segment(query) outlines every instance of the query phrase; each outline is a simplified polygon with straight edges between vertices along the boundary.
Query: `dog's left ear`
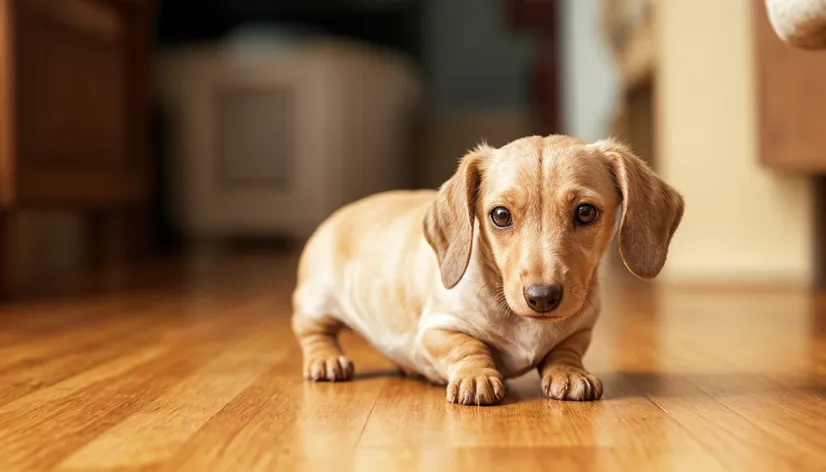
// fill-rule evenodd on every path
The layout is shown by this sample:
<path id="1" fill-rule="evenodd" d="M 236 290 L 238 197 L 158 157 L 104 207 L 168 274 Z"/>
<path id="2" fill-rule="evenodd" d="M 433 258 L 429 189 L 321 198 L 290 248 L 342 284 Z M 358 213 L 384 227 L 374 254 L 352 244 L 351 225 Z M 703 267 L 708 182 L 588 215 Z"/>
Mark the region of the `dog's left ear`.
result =
<path id="1" fill-rule="evenodd" d="M 481 178 L 480 164 L 491 150 L 486 146 L 481 146 L 463 157 L 455 174 L 440 187 L 437 197 L 429 209 L 424 220 L 424 236 L 436 254 L 440 269 L 442 283 L 449 290 L 459 283 L 467 268 L 472 250 L 476 202 Z"/>
<path id="2" fill-rule="evenodd" d="M 625 266 L 637 277 L 648 279 L 656 277 L 664 266 L 671 240 L 682 218 L 684 210 L 684 201 L 682 196 L 656 174 L 624 144 L 609 139 L 598 141 L 593 144 L 606 158 L 612 170 L 618 190 L 622 198 L 622 210 L 618 238 L 620 254 Z"/>

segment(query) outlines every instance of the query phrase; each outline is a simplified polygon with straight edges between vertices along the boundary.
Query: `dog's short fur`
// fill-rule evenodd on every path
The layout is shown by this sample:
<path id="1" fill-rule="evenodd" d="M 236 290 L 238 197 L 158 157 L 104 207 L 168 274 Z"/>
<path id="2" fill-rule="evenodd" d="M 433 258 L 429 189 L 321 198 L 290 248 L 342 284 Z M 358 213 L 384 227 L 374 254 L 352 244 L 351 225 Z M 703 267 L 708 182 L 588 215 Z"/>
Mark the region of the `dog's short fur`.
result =
<path id="1" fill-rule="evenodd" d="M 396 191 L 371 196 L 342 208 L 321 225 L 308 242 L 301 259 L 294 299 L 293 327 L 304 356 L 304 375 L 313 380 L 349 380 L 354 366 L 341 350 L 336 336 L 344 325 L 359 333 L 408 374 L 417 374 L 447 387 L 448 402 L 482 405 L 501 402 L 505 394 L 503 380 L 538 367 L 544 392 L 558 400 L 593 400 L 601 397 L 602 383 L 581 364 L 599 311 L 596 270 L 610 242 L 620 212 L 618 237 L 621 256 L 629 271 L 642 278 L 654 278 L 663 267 L 669 244 L 683 214 L 683 198 L 623 145 L 608 139 L 589 144 L 567 136 L 522 138 L 498 149 L 482 145 L 463 158 L 455 175 L 437 191 Z M 559 284 L 564 291 L 558 306 L 547 314 L 532 310 L 522 292 L 531 284 Z M 575 213 L 582 203 L 598 208 L 597 219 L 590 225 L 576 224 Z M 513 226 L 503 229 L 495 226 L 489 213 L 501 205 L 512 214 Z"/>

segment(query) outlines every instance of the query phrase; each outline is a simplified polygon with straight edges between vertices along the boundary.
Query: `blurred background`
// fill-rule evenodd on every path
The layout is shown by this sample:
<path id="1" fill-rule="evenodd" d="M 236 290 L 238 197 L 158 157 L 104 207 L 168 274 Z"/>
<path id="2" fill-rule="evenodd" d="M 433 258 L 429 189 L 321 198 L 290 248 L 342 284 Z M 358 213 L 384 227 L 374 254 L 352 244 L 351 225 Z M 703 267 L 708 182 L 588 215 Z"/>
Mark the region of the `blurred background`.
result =
<path id="1" fill-rule="evenodd" d="M 818 175 L 826 170 L 826 61 L 822 54 L 796 49 L 780 41 L 771 30 L 762 0 L 218 0 L 3 0 L 0 13 L 0 287 L 8 293 L 96 267 L 120 266 L 193 251 L 218 251 L 241 247 L 295 248 L 331 211 L 355 199 L 384 189 L 436 187 L 452 173 L 459 157 L 481 140 L 497 146 L 527 134 L 567 133 L 591 141 L 611 134 L 626 141 L 687 199 L 687 211 L 661 280 L 671 283 L 818 285 L 823 266 L 823 181 Z M 612 252 L 608 267 L 620 267 Z"/>

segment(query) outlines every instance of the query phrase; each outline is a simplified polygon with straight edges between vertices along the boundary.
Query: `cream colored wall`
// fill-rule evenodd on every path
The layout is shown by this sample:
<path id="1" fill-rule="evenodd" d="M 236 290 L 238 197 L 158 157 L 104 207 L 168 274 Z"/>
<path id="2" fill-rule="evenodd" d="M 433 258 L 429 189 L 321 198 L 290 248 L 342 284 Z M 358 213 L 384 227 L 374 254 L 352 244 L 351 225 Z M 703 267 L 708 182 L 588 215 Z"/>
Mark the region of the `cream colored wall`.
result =
<path id="1" fill-rule="evenodd" d="M 699 283 L 728 282 L 754 282 L 807 283 L 812 279 L 814 265 L 812 245 L 813 205 L 809 182 L 802 176 L 779 175 L 758 165 L 756 156 L 755 87 L 751 32 L 751 0 L 678 0 L 659 2 L 659 24 L 662 43 L 657 99 L 659 172 L 685 195 L 687 203 L 685 217 L 672 247 L 663 277 L 665 281 Z"/>

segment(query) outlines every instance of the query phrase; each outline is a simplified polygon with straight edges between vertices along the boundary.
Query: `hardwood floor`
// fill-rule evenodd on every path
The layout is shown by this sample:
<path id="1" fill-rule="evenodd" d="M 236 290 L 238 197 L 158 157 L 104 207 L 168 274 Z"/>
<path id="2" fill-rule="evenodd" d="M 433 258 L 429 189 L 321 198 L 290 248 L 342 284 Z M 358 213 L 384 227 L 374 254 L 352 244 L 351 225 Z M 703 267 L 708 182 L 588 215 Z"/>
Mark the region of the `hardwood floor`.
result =
<path id="1" fill-rule="evenodd" d="M 391 366 L 355 336 L 345 336 L 344 345 L 356 365 L 357 379 L 351 383 L 313 384 L 300 379 L 300 356 L 289 329 L 289 295 L 293 284 L 294 258 L 249 255 L 157 264 L 135 274 L 107 274 L 90 284 L 110 283 L 110 292 L 82 296 L 71 286 L 60 296 L 0 304 L 0 470 L 205 470 L 378 470 L 518 470 L 739 471 L 826 470 L 826 302 L 823 296 L 778 290 L 652 289 L 652 285 L 606 285 L 604 314 L 585 363 L 605 382 L 605 399 L 590 403 L 565 403 L 542 398 L 536 373 L 510 382 L 506 404 L 492 408 L 446 405 L 443 389 L 393 375 Z"/>

